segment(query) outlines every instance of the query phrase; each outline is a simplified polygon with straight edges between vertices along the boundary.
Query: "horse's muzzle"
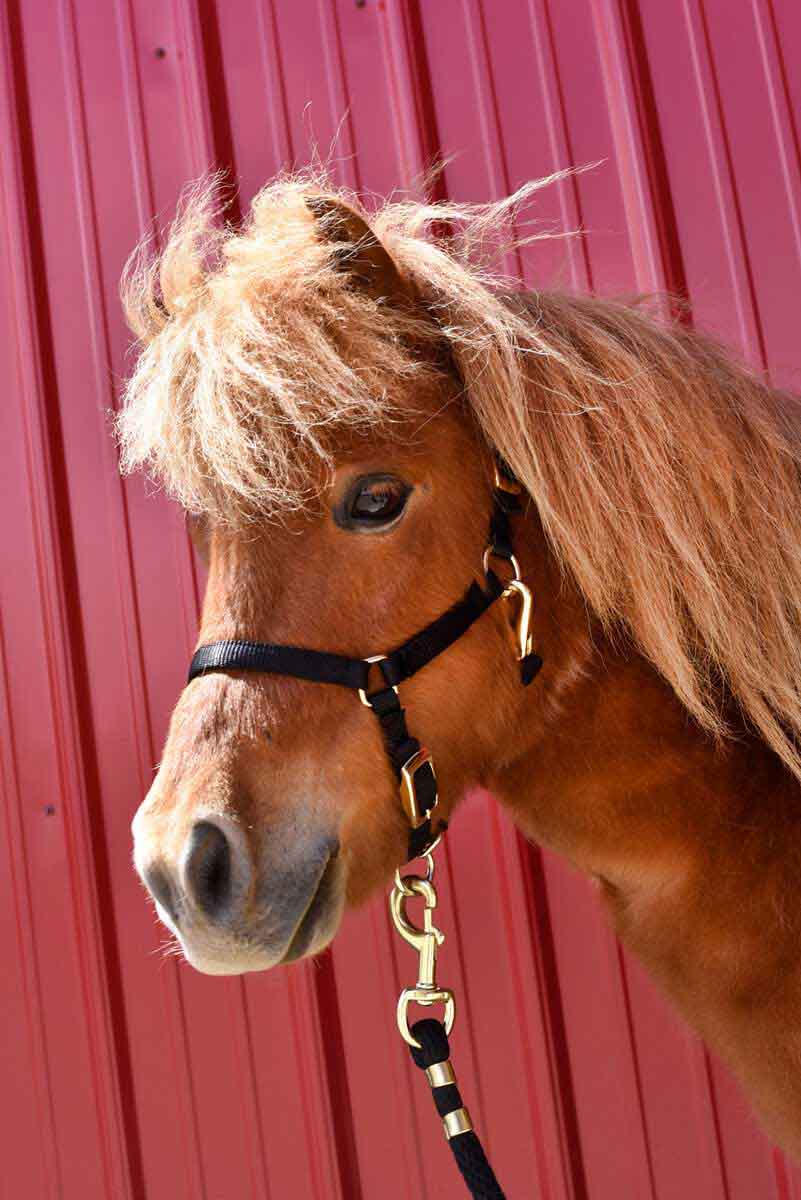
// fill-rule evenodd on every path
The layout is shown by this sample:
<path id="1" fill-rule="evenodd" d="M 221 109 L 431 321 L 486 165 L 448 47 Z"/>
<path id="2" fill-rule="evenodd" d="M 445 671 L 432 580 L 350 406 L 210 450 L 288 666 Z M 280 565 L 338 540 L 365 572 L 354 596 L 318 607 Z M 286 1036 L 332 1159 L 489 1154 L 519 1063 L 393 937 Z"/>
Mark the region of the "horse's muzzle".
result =
<path id="1" fill-rule="evenodd" d="M 141 878 L 153 898 L 162 921 L 179 940 L 187 960 L 200 971 L 213 974 L 232 974 L 262 969 L 315 952 L 327 944 L 338 926 L 343 904 L 343 886 L 338 840 L 326 831 L 299 837 L 297 827 L 291 840 L 274 829 L 258 840 L 245 834 L 238 822 L 219 814 L 208 814 L 194 821 L 171 854 L 171 838 L 158 838 L 145 815 L 134 821 L 135 861 Z"/>

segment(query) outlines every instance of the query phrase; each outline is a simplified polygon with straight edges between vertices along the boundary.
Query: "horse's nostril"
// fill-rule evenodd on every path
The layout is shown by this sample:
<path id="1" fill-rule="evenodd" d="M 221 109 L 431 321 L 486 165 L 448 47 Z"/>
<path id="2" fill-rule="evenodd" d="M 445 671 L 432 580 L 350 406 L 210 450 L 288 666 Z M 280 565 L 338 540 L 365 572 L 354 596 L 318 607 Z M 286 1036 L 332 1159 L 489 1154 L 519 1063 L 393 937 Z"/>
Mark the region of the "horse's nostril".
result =
<path id="1" fill-rule="evenodd" d="M 213 918 L 219 916 L 229 903 L 232 893 L 232 858 L 229 842 L 222 830 L 210 822 L 200 821 L 195 824 L 191 832 L 184 870 L 185 886 L 190 897 L 207 916 Z"/>
<path id="2" fill-rule="evenodd" d="M 174 892 L 167 873 L 161 864 L 153 864 L 144 869 L 142 874 L 146 886 L 152 897 L 169 916 L 174 923 L 178 923 L 178 915 Z"/>

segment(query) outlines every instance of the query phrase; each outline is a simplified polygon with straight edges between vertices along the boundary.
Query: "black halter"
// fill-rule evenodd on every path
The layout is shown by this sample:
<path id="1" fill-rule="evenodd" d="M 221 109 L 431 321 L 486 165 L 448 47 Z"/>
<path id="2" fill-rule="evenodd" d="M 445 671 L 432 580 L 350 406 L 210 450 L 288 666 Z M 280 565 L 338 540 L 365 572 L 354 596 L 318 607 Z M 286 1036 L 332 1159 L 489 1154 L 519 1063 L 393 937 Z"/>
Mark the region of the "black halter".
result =
<path id="1" fill-rule="evenodd" d="M 228 640 L 203 645 L 193 654 L 187 682 L 210 672 L 234 670 L 285 675 L 311 681 L 338 685 L 357 691 L 362 702 L 372 709 L 381 724 L 387 754 L 399 784 L 402 804 L 411 826 L 407 853 L 410 860 L 426 852 L 447 825 L 441 820 L 435 829 L 431 818 L 438 801 L 436 777 L 431 755 L 408 730 L 397 687 L 457 641 L 499 597 L 517 592 L 530 607 L 530 593 L 519 577 L 511 539 L 510 515 L 520 510 L 519 485 L 497 468 L 489 540 L 484 559 L 486 582 L 483 588 L 474 581 L 458 602 L 392 652 L 364 659 L 287 645 Z M 543 662 L 530 646 L 527 615 L 518 654 L 522 682 L 526 687 L 537 674 Z M 502 559 L 514 566 L 516 579 L 506 585 L 488 565 L 492 558 Z M 368 692 L 371 666 L 375 665 L 383 678 L 383 686 Z"/>

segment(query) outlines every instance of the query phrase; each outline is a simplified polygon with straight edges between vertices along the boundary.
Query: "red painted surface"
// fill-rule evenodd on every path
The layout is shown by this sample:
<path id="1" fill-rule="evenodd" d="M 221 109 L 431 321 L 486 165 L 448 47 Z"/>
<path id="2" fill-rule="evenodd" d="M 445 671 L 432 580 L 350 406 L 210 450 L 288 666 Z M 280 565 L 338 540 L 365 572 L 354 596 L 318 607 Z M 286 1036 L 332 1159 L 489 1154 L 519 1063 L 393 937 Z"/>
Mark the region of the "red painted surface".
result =
<path id="1" fill-rule="evenodd" d="M 129 821 L 149 781 L 193 640 L 199 587 L 180 516 L 137 481 L 120 482 L 107 420 L 129 362 L 115 288 L 124 258 L 143 229 L 169 215 L 182 184 L 213 162 L 234 167 L 245 199 L 280 166 L 307 158 L 311 134 L 326 149 L 340 122 L 338 172 L 347 183 L 381 192 L 409 183 L 434 153 L 459 153 L 443 176 L 446 193 L 482 200 L 557 167 L 603 160 L 596 170 L 555 186 L 540 201 L 547 228 L 585 228 L 584 239 L 544 242 L 509 264 L 530 282 L 613 292 L 686 288 L 698 323 L 717 331 L 780 380 L 798 386 L 801 211 L 798 114 L 801 110 L 801 10 L 795 0 L 365 0 L 8 0 L 0 18 L 0 503 L 3 561 L 0 577 L 0 961 L 2 965 L 0 1195 L 18 1200 L 278 1200 L 393 1200 L 461 1195 L 422 1081 L 412 1077 L 392 1020 L 396 992 L 412 971 L 412 956 L 391 938 L 383 901 L 348 919 L 331 955 L 318 962 L 243 980 L 209 980 L 158 954 L 161 937 L 130 867 Z M 488 798 L 474 798 L 454 824 L 445 855 L 447 945 L 441 969 L 461 999 L 454 1049 L 467 1097 L 511 1196 L 558 1200 L 799 1200 L 801 1179 L 762 1138 L 735 1087 L 672 1016 L 638 967 L 619 952 L 588 885 L 519 839 Z"/>

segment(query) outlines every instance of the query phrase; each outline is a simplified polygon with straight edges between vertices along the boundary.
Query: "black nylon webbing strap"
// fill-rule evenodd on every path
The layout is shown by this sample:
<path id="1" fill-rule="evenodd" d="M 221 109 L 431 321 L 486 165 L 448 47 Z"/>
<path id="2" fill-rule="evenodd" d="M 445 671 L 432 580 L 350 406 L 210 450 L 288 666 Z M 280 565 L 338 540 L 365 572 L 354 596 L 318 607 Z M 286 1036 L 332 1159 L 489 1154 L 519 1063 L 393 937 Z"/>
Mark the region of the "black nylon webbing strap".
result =
<path id="1" fill-rule="evenodd" d="M 463 597 L 432 622 L 376 664 L 388 686 L 365 696 L 381 723 L 385 746 L 396 778 L 400 781 L 404 767 L 421 748 L 419 741 L 409 735 L 403 710 L 394 690 L 397 684 L 408 679 L 455 643 L 503 592 L 503 584 L 491 569 L 487 574 L 486 590 L 473 581 Z M 292 676 L 314 682 L 324 682 L 366 692 L 371 664 L 363 659 L 287 645 L 236 640 L 226 640 L 205 645 L 196 650 L 190 665 L 188 682 L 209 672 L 235 670 Z M 432 766 L 424 764 L 415 771 L 412 784 L 422 819 L 419 824 L 411 822 L 407 851 L 409 861 L 422 854 L 447 825 L 441 821 L 435 831 L 430 814 L 436 803 L 436 781 Z"/>
<path id="2" fill-rule="evenodd" d="M 494 494 L 494 504 L 490 524 L 490 543 L 494 555 L 509 561 L 513 556 L 513 549 L 510 516 L 520 511 L 521 507 L 519 497 L 515 494 L 496 487 Z"/>
<path id="3" fill-rule="evenodd" d="M 380 722 L 386 750 L 397 779 L 401 780 L 404 769 L 422 749 L 420 742 L 408 732 L 404 711 L 394 687 L 388 687 L 368 695 L 369 704 Z M 435 835 L 431 814 L 437 802 L 437 784 L 433 766 L 430 762 L 423 762 L 414 773 L 414 793 L 419 816 L 416 822 L 408 812 L 411 826 L 407 849 L 408 861 L 422 855 L 435 839 L 447 826 L 446 821 L 439 822 Z"/>
<path id="4" fill-rule="evenodd" d="M 292 676 L 314 682 L 323 682 L 361 690 L 367 687 L 369 665 L 363 660 L 326 652 L 285 645 L 252 642 L 244 640 L 225 640 L 204 645 L 195 652 L 191 662 L 187 683 L 205 673 L 223 670 L 239 670 Z"/>
<path id="5" fill-rule="evenodd" d="M 284 675 L 343 686 L 356 690 L 367 688 L 370 665 L 365 659 L 281 644 L 251 642 L 246 640 L 225 640 L 204 645 L 195 652 L 190 665 L 187 683 L 203 674 L 224 670 L 239 670 Z M 392 687 L 408 679 L 458 640 L 502 593 L 503 585 L 494 572 L 488 571 L 486 591 L 473 581 L 463 597 L 439 617 L 390 653 L 378 664 L 387 683 Z"/>
<path id="6" fill-rule="evenodd" d="M 503 585 L 495 573 L 488 571 L 485 590 L 473 581 L 461 600 L 387 656 L 379 665 L 387 684 L 393 687 L 408 679 L 459 639 L 502 593 Z"/>

